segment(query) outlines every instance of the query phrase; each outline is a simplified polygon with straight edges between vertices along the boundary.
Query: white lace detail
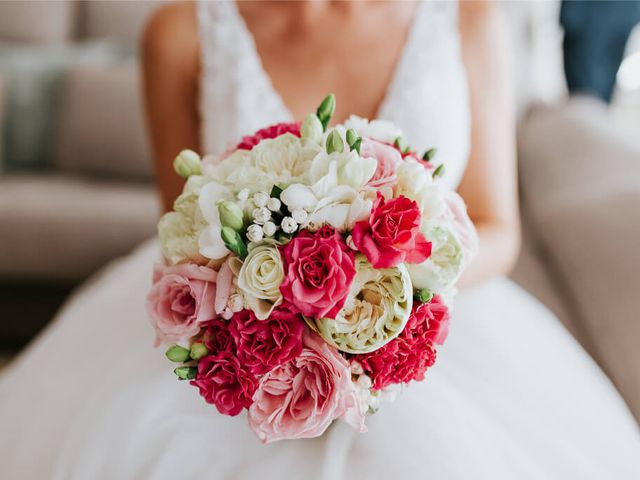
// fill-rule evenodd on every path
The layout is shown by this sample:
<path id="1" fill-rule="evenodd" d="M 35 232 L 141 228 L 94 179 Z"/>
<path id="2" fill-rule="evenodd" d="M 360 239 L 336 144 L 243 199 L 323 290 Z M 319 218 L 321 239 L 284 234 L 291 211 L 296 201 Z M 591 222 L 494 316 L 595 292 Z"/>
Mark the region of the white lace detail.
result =
<path id="1" fill-rule="evenodd" d="M 438 1 L 421 4 L 378 114 L 379 118 L 389 120 L 401 127 L 409 144 L 420 151 L 433 147 L 438 148 L 437 163 L 445 162 L 444 182 L 453 189 L 458 184 L 466 167 L 470 136 L 470 117 L 466 77 L 460 53 L 456 2 Z M 207 153 L 221 153 L 243 136 L 269 124 L 283 121 L 292 121 L 292 117 L 263 67 L 252 36 L 238 10 L 234 1 L 211 1 L 201 0 L 198 4 L 202 58 L 201 96 L 202 134 L 204 148 Z"/>

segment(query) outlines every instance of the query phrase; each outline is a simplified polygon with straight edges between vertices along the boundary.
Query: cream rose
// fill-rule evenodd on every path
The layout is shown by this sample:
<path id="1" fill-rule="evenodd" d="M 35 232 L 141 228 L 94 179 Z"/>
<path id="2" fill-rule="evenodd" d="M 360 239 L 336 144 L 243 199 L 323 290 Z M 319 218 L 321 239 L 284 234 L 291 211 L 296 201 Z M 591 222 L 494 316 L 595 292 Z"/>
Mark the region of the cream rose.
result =
<path id="1" fill-rule="evenodd" d="M 198 196 L 191 191 L 185 191 L 176 200 L 174 204 L 174 211 L 166 213 L 160 220 L 158 226 L 158 233 L 161 247 L 164 257 L 172 264 L 176 264 L 190 261 L 200 264 L 206 264 L 208 260 L 199 253 L 198 237 L 201 231 L 205 228 L 206 224 L 198 206 Z"/>
<path id="2" fill-rule="evenodd" d="M 322 318 L 317 320 L 307 319 L 310 327 L 319 333 L 325 341 L 342 351 L 355 354 L 371 352 L 381 347 L 400 334 L 409 318 L 413 302 L 411 281 L 406 267 L 402 264 L 390 269 L 374 269 L 362 255 L 358 255 L 356 261 L 357 273 L 352 285 L 350 294 L 344 307 L 335 319 Z"/>
<path id="3" fill-rule="evenodd" d="M 260 321 L 268 318 L 274 308 L 282 302 L 282 296 L 280 290 L 280 285 L 284 278 L 284 272 L 282 260 L 276 242 L 266 242 L 253 246 L 250 250 L 248 255 L 243 262 L 235 256 L 232 260 L 230 265 L 237 277 L 237 286 L 241 291 L 247 305 L 255 314 Z"/>

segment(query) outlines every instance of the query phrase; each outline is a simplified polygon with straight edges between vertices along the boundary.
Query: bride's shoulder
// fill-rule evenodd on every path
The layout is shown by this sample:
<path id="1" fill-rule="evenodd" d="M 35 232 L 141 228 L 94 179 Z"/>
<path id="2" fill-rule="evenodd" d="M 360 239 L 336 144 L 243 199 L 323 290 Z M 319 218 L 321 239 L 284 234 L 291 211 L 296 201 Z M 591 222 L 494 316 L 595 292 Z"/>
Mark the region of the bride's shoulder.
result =
<path id="1" fill-rule="evenodd" d="M 182 63 L 197 60 L 199 44 L 196 5 L 191 1 L 181 1 L 169 3 L 158 8 L 151 16 L 147 22 L 141 40 L 141 48 L 145 61 L 177 62 Z"/>

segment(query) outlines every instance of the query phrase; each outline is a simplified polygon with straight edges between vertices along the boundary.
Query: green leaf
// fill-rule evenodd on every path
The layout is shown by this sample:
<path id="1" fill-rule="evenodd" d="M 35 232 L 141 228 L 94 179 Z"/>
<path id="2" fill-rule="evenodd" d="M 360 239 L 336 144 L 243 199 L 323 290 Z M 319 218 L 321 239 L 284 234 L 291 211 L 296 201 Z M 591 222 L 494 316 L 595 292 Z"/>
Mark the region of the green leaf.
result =
<path id="1" fill-rule="evenodd" d="M 444 164 L 440 164 L 435 170 L 433 173 L 433 178 L 435 178 L 443 176 L 445 171 Z"/>
<path id="2" fill-rule="evenodd" d="M 270 193 L 270 196 L 279 199 L 282 192 L 283 192 L 283 188 L 279 187 L 278 185 L 274 185 Z"/>
<path id="3" fill-rule="evenodd" d="M 404 154 L 408 153 L 410 148 L 409 147 L 403 137 L 400 136 L 395 139 L 394 144 L 400 151 Z"/>
<path id="4" fill-rule="evenodd" d="M 422 159 L 427 162 L 429 162 L 433 159 L 437 152 L 437 150 L 436 148 L 432 148 L 428 150 L 423 154 Z"/>
<path id="5" fill-rule="evenodd" d="M 178 345 L 173 345 L 168 348 L 165 354 L 168 359 L 173 362 L 181 363 L 186 361 L 190 358 L 189 349 L 183 347 Z"/>
<path id="6" fill-rule="evenodd" d="M 177 367 L 173 372 L 177 375 L 180 380 L 190 380 L 195 378 L 197 373 L 197 368 L 195 367 L 181 366 L 183 367 Z"/>

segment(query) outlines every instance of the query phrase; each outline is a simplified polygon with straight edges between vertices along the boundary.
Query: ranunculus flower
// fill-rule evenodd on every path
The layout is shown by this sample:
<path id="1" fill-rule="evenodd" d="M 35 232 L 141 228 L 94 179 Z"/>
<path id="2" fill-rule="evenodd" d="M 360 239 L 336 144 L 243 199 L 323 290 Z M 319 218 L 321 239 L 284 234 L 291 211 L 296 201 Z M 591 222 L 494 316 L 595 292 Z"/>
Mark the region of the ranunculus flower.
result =
<path id="1" fill-rule="evenodd" d="M 257 379 L 249 372 L 242 367 L 237 357 L 229 352 L 223 352 L 217 355 L 211 355 L 201 358 L 198 363 L 198 371 L 195 378 L 190 383 L 198 388 L 201 396 L 209 403 L 215 405 L 220 413 L 231 416 L 238 415 L 244 408 L 248 408 L 252 402 L 252 397 L 257 387 Z"/>
<path id="2" fill-rule="evenodd" d="M 396 172 L 396 168 L 402 161 L 400 153 L 393 147 L 381 142 L 366 138 L 363 138 L 359 155 L 366 158 L 374 158 L 377 162 L 377 167 L 373 177 L 369 180 L 368 185 L 378 189 L 391 186 L 395 184 L 397 180 Z"/>
<path id="3" fill-rule="evenodd" d="M 237 286 L 242 292 L 246 303 L 261 321 L 267 319 L 274 308 L 282 302 L 280 287 L 284 277 L 283 267 L 280 253 L 275 242 L 267 241 L 252 247 L 247 257 L 242 261 L 236 257 L 230 265 L 237 277 Z"/>
<path id="4" fill-rule="evenodd" d="M 214 308 L 216 272 L 207 267 L 190 264 L 183 264 L 168 266 L 157 264 L 154 269 L 153 278 L 153 285 L 147 297 L 147 310 L 152 324 L 156 332 L 156 344 L 184 341 L 197 334 L 200 329 L 200 323 L 215 317 Z"/>
<path id="5" fill-rule="evenodd" d="M 236 149 L 252 150 L 254 146 L 255 146 L 263 140 L 275 138 L 286 133 L 292 134 L 300 138 L 300 122 L 294 123 L 279 123 L 259 130 L 252 135 L 243 137 L 241 141 L 237 146 Z"/>
<path id="6" fill-rule="evenodd" d="M 409 263 L 422 263 L 428 258 L 431 252 L 431 245 L 420 231 L 421 219 L 421 213 L 417 203 L 403 196 L 386 201 L 379 194 L 368 220 L 357 222 L 354 227 L 352 234 L 354 244 L 367 258 L 375 268 L 389 268 L 404 262 Z"/>
<path id="7" fill-rule="evenodd" d="M 434 364 L 436 357 L 436 352 L 434 344 L 442 344 L 446 338 L 448 330 L 449 315 L 448 310 L 439 296 L 435 296 L 429 303 L 415 303 L 408 322 L 402 333 L 395 339 L 376 351 L 362 355 L 354 356 L 353 360 L 359 363 L 364 371 L 373 381 L 373 388 L 377 390 L 382 389 L 392 384 L 407 383 L 413 380 L 423 381 L 427 369 Z"/>
<path id="8" fill-rule="evenodd" d="M 334 318 L 343 306 L 356 273 L 354 261 L 354 254 L 348 247 L 340 235 L 331 226 L 326 226 L 314 233 L 303 230 L 287 244 L 281 248 L 284 265 L 285 277 L 280 289 L 285 300 L 291 304 L 303 315 L 315 318 L 327 317 Z"/>
<path id="9" fill-rule="evenodd" d="M 235 314 L 230 321 L 230 331 L 237 347 L 237 355 L 243 367 L 256 376 L 262 375 L 296 357 L 302 349 L 302 336 L 304 328 L 304 319 L 298 314 L 282 309 L 275 309 L 267 320 L 258 320 L 251 310 L 243 310 Z"/>
<path id="10" fill-rule="evenodd" d="M 351 379 L 349 364 L 338 352 L 313 333 L 306 332 L 304 338 L 304 347 L 299 355 L 289 362 L 274 369 L 263 377 L 253 399 L 253 403 L 249 409 L 249 425 L 264 443 L 285 439 L 310 438 L 320 436 L 335 419 L 341 418 L 358 431 L 366 431 L 364 424 L 364 415 L 360 407 L 357 391 Z"/>
<path id="11" fill-rule="evenodd" d="M 361 254 L 356 259 L 356 269 L 357 273 L 344 306 L 335 318 L 306 319 L 309 325 L 323 337 L 328 343 L 342 351 L 356 354 L 368 352 L 378 349 L 401 333 L 408 320 L 411 311 L 413 299 L 413 289 L 406 266 L 402 264 L 388 269 L 374 269 Z"/>

